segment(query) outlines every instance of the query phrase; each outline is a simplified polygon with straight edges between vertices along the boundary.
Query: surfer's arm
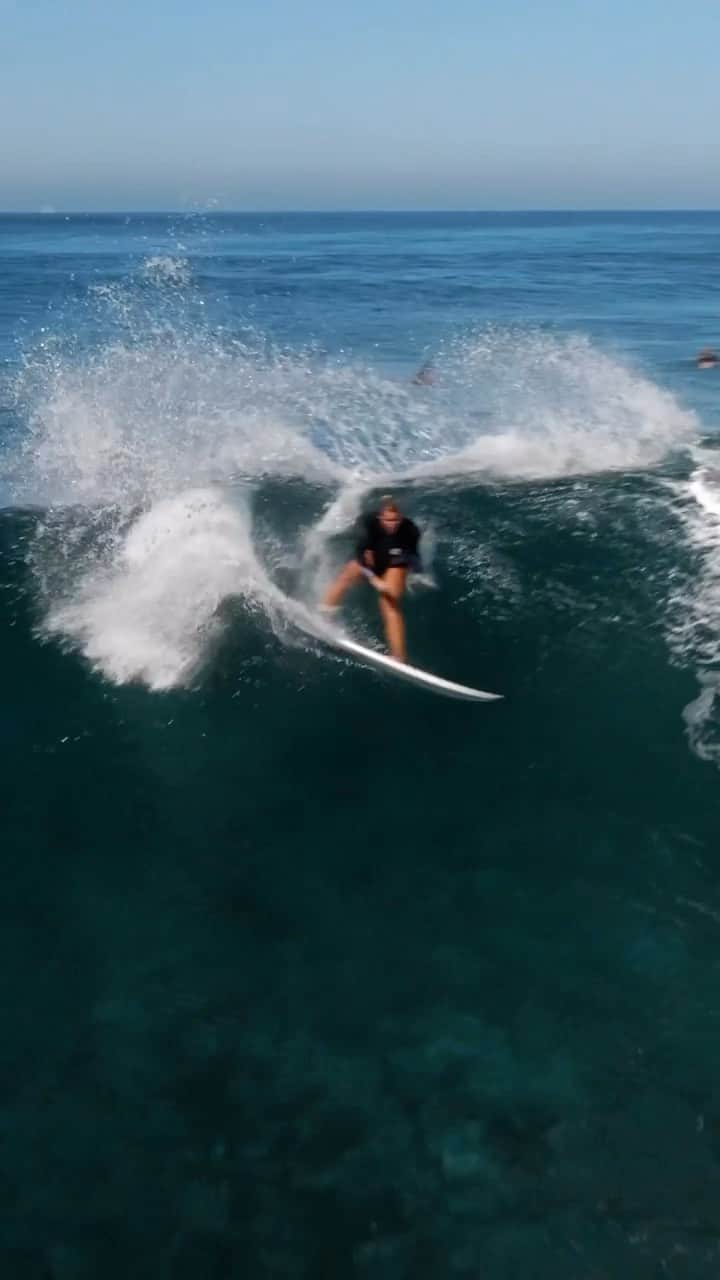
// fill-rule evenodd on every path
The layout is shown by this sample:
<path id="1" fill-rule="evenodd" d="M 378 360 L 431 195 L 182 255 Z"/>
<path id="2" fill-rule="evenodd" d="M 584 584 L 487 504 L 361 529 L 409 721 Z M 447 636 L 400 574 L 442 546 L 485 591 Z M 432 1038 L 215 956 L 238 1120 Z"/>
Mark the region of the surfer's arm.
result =
<path id="1" fill-rule="evenodd" d="M 387 585 L 384 580 L 376 575 L 370 567 L 361 566 L 361 572 L 378 593 L 382 595 L 389 594 Z"/>
<path id="2" fill-rule="evenodd" d="M 359 532 L 359 538 L 355 550 L 356 558 L 360 564 L 372 568 L 374 565 L 374 553 L 372 547 L 372 534 L 369 520 L 366 518 L 361 521 Z"/>

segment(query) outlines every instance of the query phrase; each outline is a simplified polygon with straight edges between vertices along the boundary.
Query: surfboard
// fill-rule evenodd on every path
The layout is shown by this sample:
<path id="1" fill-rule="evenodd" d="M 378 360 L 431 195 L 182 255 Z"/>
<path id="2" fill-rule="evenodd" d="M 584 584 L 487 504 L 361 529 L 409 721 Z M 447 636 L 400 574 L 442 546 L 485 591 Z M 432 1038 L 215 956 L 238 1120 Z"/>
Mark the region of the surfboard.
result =
<path id="1" fill-rule="evenodd" d="M 330 642 L 357 658 L 363 664 L 375 667 L 388 673 L 414 683 L 434 692 L 445 696 L 468 701 L 489 702 L 503 699 L 502 695 L 477 689 L 451 681 L 419 668 L 403 663 L 388 655 L 362 645 L 335 628 L 327 628 L 325 633 Z"/>
<path id="2" fill-rule="evenodd" d="M 503 695 L 478 689 L 451 681 L 419 668 L 398 661 L 387 654 L 361 644 L 347 635 L 325 614 L 318 613 L 299 600 L 289 597 L 276 588 L 275 594 L 284 614 L 298 627 L 316 639 L 350 654 L 363 664 L 418 685 L 438 694 L 467 701 L 488 702 L 502 700 Z"/>

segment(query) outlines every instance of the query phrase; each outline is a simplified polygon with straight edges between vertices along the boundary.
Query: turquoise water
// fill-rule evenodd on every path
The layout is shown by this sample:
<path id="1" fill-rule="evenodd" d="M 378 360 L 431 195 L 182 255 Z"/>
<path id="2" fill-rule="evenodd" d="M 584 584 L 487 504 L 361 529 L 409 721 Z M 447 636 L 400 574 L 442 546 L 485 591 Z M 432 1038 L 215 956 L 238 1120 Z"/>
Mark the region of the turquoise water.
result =
<path id="1" fill-rule="evenodd" d="M 461 215 L 0 218 L 0 612 L 2 616 L 2 1097 L 3 1278 L 214 1277 L 391 1280 L 715 1277 L 720 1269 L 720 1106 L 718 1102 L 720 651 L 720 372 L 694 369 L 697 348 L 718 343 L 718 215 Z M 481 707 L 444 701 L 356 666 L 300 626 L 287 596 L 311 602 L 350 547 L 354 515 L 389 488 L 424 529 L 427 577 L 406 603 L 411 659 L 443 675 L 504 693 L 504 702 Z M 380 638 L 374 600 L 361 592 L 345 609 L 347 627 L 370 643 Z M 424 360 L 434 363 L 432 387 L 410 381 Z"/>

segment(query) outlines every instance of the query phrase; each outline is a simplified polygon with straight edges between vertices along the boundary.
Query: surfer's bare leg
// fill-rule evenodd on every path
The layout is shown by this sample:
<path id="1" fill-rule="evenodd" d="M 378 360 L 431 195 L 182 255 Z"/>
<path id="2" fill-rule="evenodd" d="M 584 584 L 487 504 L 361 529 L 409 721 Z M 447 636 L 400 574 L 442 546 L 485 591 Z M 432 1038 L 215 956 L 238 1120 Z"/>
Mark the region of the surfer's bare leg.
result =
<path id="1" fill-rule="evenodd" d="M 337 607 L 348 590 L 360 581 L 364 576 L 362 567 L 355 559 L 347 563 L 325 593 L 322 603 L 325 608 L 333 608 Z"/>
<path id="2" fill-rule="evenodd" d="M 383 622 L 388 647 L 392 656 L 402 663 L 407 661 L 404 618 L 399 603 L 404 591 L 407 572 L 405 568 L 389 568 L 382 579 L 384 591 L 377 597 Z"/>

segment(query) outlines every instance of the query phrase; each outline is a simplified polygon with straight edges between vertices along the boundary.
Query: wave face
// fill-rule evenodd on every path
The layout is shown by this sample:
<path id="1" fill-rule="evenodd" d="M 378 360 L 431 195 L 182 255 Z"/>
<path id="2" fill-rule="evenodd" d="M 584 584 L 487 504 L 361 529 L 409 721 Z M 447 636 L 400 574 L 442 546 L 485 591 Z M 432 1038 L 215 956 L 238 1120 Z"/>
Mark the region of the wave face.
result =
<path id="1" fill-rule="evenodd" d="M 475 536 L 472 504 L 491 484 L 555 481 L 652 467 L 697 435 L 695 416 L 654 383 L 583 339 L 494 328 L 450 343 L 438 358 L 432 388 L 381 375 L 370 366 L 280 349 L 258 334 L 232 339 L 200 322 L 185 262 L 156 257 L 146 262 L 140 285 L 97 288 L 89 306 L 104 338 L 91 349 L 48 343 L 27 358 L 14 393 L 27 425 L 8 461 L 11 501 L 63 513 L 44 528 L 32 560 L 43 589 L 45 630 L 72 641 L 111 682 L 139 679 L 155 690 L 192 681 L 214 636 L 217 609 L 228 596 L 243 599 L 253 608 L 278 608 L 273 576 L 279 559 L 296 568 L 306 598 L 329 570 L 329 541 L 345 529 L 377 489 L 408 489 L 419 512 L 451 491 L 468 501 L 468 542 Z M 288 546 L 281 547 L 274 506 L 286 520 L 294 492 L 314 493 L 311 515 L 299 513 Z M 256 522 L 250 508 L 259 487 L 273 483 L 275 498 Z M 427 510 L 431 539 L 435 536 L 432 510 Z M 482 553 L 482 531 L 474 553 Z"/>
<path id="2" fill-rule="evenodd" d="M 637 240 L 635 223 L 584 228 L 529 223 L 530 249 L 512 220 L 480 226 L 497 315 L 455 313 L 467 284 L 448 285 L 449 260 L 465 279 L 470 252 L 466 225 L 324 223 L 286 225 L 101 223 L 25 236 L 74 236 L 79 286 L 16 348 L 5 347 L 0 536 L 4 775 L 7 1137 L 0 1165 L 18 1204 L 0 1259 L 7 1274 L 87 1275 L 415 1277 L 613 1274 L 670 1274 L 680 1256 L 699 1277 L 717 1269 L 708 1227 L 717 1181 L 714 1033 L 720 701 L 720 471 L 703 401 L 631 343 L 607 340 L 608 315 L 623 333 L 632 300 L 599 283 L 597 324 L 558 323 L 571 285 L 549 289 L 552 325 L 497 303 L 511 277 L 533 296 L 550 260 L 573 281 L 585 235 L 618 265 Z M 354 518 L 390 490 L 423 529 L 424 573 L 406 599 L 410 659 L 427 670 L 506 695 L 494 706 L 457 705 L 363 669 L 325 643 L 314 609 L 323 585 L 351 550 Z M 348 630 L 369 644 L 381 641 L 374 596 L 360 588 L 343 611 Z M 653 222 L 641 250 L 676 274 L 690 269 Z M 399 315 L 388 335 L 377 297 L 390 298 Z M 433 383 L 417 385 L 410 375 L 431 353 Z M 422 325 L 421 277 L 434 305 L 432 327 Z M 374 349 L 375 332 L 386 333 L 388 359 Z"/>

